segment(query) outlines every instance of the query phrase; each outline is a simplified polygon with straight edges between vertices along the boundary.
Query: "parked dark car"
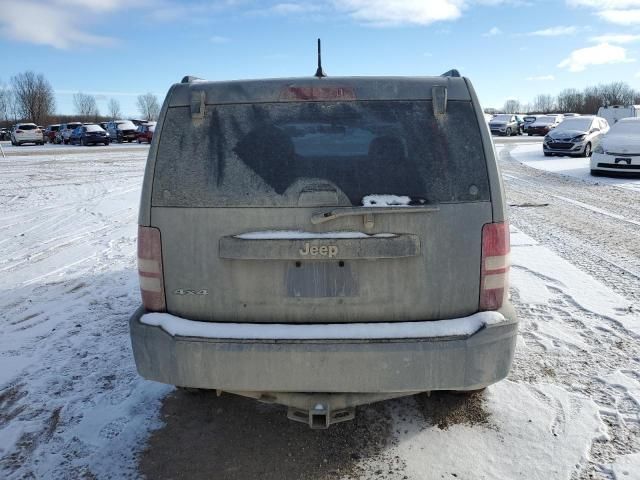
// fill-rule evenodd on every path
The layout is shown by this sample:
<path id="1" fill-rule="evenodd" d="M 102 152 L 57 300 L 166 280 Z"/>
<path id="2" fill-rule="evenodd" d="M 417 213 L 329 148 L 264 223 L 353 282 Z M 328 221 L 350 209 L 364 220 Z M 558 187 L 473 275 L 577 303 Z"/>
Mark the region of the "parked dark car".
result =
<path id="1" fill-rule="evenodd" d="M 0 140 L 4 140 L 3 141 L 11 139 L 10 138 L 10 133 L 9 129 L 5 128 L 1 128 L 3 129 L 0 129 Z"/>
<path id="2" fill-rule="evenodd" d="M 136 140 L 136 126 L 132 121 L 128 120 L 117 120 L 108 123 L 107 130 L 109 134 L 112 141 L 120 143 L 126 142 L 132 142 Z"/>
<path id="3" fill-rule="evenodd" d="M 151 123 L 143 124 L 139 125 L 136 131 L 137 141 L 139 143 L 151 143 L 156 124 L 155 122 L 149 122 Z"/>
<path id="4" fill-rule="evenodd" d="M 95 124 L 81 125 L 72 131 L 70 138 L 70 143 L 86 146 L 89 145 L 95 145 L 99 143 L 106 145 L 110 144 L 110 138 L 108 133 L 101 127 Z"/>
<path id="5" fill-rule="evenodd" d="M 498 114 L 490 120 L 489 125 L 492 134 L 511 136 L 514 135 L 518 135 L 520 132 L 520 127 L 517 116 L 513 114 Z"/>
<path id="6" fill-rule="evenodd" d="M 523 133 L 528 133 L 528 128 L 531 124 L 535 122 L 539 115 L 528 115 L 523 118 L 524 123 L 523 126 Z"/>
<path id="7" fill-rule="evenodd" d="M 541 115 L 543 116 L 538 116 L 534 122 L 528 125 L 527 132 L 528 136 L 536 135 L 540 135 L 544 136 L 561 123 L 563 119 L 563 115 Z"/>
<path id="8" fill-rule="evenodd" d="M 50 125 L 46 127 L 44 134 L 44 136 L 45 142 L 50 143 L 54 143 L 58 130 L 59 132 L 60 125 L 58 124 L 53 124 L 55 125 Z"/>

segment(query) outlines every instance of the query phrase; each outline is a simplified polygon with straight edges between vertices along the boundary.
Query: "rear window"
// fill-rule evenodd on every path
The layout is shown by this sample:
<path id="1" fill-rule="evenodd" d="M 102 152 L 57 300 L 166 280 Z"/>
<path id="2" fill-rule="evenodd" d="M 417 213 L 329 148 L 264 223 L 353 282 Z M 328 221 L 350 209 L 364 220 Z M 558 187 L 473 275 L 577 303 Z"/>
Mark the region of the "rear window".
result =
<path id="1" fill-rule="evenodd" d="M 17 126 L 17 129 L 24 130 L 34 130 L 38 128 L 36 125 L 30 124 L 22 124 Z"/>
<path id="2" fill-rule="evenodd" d="M 433 203 L 486 201 L 490 198 L 485 157 L 476 115 L 470 102 L 449 101 L 446 116 L 435 118 L 431 101 L 361 101 L 357 102 L 297 102 L 208 106 L 204 120 L 193 122 L 189 107 L 173 107 L 168 110 L 161 133 L 156 161 L 153 197 L 153 206 L 296 206 L 302 191 L 336 190 L 340 205 L 362 205 L 363 197 L 373 194 L 407 195 L 417 203 Z"/>
<path id="3" fill-rule="evenodd" d="M 117 128 L 120 130 L 135 130 L 136 128 L 136 126 L 132 123 L 134 122 L 118 122 L 117 124 Z"/>
<path id="4" fill-rule="evenodd" d="M 97 125 L 86 125 L 86 131 L 89 132 L 100 132 L 104 130 L 99 126 Z"/>

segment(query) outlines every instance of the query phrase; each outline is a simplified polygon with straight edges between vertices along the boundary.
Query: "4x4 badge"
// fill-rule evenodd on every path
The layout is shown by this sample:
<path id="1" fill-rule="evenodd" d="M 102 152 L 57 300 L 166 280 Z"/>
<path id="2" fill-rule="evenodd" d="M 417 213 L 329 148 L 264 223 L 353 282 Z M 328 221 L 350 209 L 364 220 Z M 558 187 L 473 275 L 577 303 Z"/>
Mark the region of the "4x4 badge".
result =
<path id="1" fill-rule="evenodd" d="M 177 289 L 172 292 L 177 295 L 208 295 L 208 290 L 204 289 L 199 290 L 187 289 Z"/>

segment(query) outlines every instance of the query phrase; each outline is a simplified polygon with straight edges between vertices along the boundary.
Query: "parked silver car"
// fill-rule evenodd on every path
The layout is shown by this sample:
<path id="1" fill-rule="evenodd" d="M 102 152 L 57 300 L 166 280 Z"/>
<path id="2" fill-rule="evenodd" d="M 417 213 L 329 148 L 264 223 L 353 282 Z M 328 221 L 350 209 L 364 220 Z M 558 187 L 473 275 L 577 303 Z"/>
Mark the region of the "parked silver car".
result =
<path id="1" fill-rule="evenodd" d="M 490 119 L 489 126 L 492 134 L 504 135 L 509 136 L 521 134 L 521 125 L 518 116 L 513 114 L 499 114 Z"/>
<path id="2" fill-rule="evenodd" d="M 545 156 L 560 155 L 590 157 L 593 150 L 599 143 L 601 138 L 609 129 L 609 125 L 605 119 L 591 115 L 585 115 L 566 118 L 555 128 L 546 135 L 543 142 L 543 151 Z"/>
<path id="3" fill-rule="evenodd" d="M 289 406 L 288 417 L 316 428 L 354 418 L 356 405 L 433 390 L 474 391 L 507 377 L 516 345 L 517 319 L 507 296 L 510 245 L 504 193 L 491 137 L 471 82 L 454 71 L 438 77 L 302 78 L 221 82 L 191 81 L 190 77 L 171 87 L 164 102 L 147 162 L 139 215 L 138 266 L 143 306 L 130 318 L 131 339 L 138 372 L 146 378 L 179 386 L 224 391 Z"/>

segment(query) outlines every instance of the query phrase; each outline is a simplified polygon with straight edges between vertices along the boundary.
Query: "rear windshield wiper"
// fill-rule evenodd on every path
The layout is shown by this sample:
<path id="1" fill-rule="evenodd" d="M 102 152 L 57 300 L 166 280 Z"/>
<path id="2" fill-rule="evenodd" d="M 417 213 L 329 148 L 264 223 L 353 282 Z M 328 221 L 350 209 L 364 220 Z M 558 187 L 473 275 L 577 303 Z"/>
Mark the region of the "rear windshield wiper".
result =
<path id="1" fill-rule="evenodd" d="M 318 224 L 333 220 L 338 218 L 350 216 L 356 216 L 361 215 L 365 217 L 365 223 L 373 223 L 373 215 L 378 214 L 391 214 L 402 213 L 406 214 L 415 213 L 429 213 L 438 211 L 440 207 L 434 206 L 415 205 L 417 206 L 408 205 L 410 206 L 398 206 L 366 207 L 362 206 L 358 207 L 340 207 L 327 211 L 317 212 L 312 215 L 311 220 L 311 224 Z"/>

